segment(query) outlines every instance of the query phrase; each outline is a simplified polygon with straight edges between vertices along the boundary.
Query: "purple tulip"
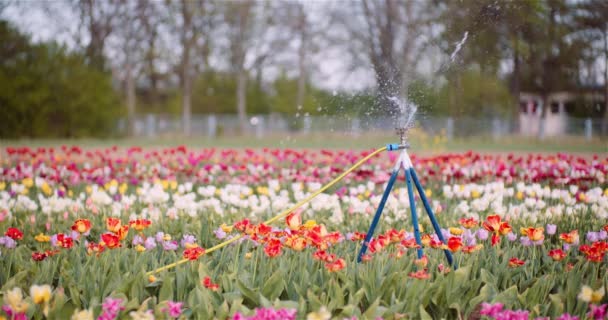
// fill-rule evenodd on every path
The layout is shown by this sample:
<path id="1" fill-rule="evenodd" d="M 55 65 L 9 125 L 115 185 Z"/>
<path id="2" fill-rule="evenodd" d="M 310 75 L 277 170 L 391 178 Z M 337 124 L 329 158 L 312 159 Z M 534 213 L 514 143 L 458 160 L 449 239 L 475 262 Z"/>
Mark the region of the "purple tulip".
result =
<path id="1" fill-rule="evenodd" d="M 588 232 L 586 235 L 586 239 L 590 242 L 595 242 L 599 240 L 599 233 L 597 232 Z"/>
<path id="2" fill-rule="evenodd" d="M 489 234 L 485 229 L 479 229 L 476 234 L 478 239 L 481 240 L 486 240 L 488 238 Z"/>
<path id="3" fill-rule="evenodd" d="M 146 239 L 144 243 L 144 247 L 148 250 L 152 249 L 156 247 L 156 243 L 154 238 L 152 237 L 150 237 Z"/>
<path id="4" fill-rule="evenodd" d="M 132 243 L 134 246 L 143 244 L 144 242 L 143 238 L 141 236 L 137 235 L 135 235 L 132 241 Z"/>
<path id="5" fill-rule="evenodd" d="M 517 240 L 517 235 L 513 234 L 515 233 L 510 232 L 507 236 L 507 239 L 512 242 L 516 240 Z"/>
<path id="6" fill-rule="evenodd" d="M 174 241 L 162 241 L 163 249 L 167 251 L 172 251 L 176 250 L 179 246 L 177 242 L 177 241 L 172 240 Z"/>
<path id="7" fill-rule="evenodd" d="M 186 247 L 186 245 L 192 245 L 196 243 L 196 238 L 195 236 L 186 234 L 187 235 L 184 235 L 181 241 L 181 245 L 182 247 Z"/>

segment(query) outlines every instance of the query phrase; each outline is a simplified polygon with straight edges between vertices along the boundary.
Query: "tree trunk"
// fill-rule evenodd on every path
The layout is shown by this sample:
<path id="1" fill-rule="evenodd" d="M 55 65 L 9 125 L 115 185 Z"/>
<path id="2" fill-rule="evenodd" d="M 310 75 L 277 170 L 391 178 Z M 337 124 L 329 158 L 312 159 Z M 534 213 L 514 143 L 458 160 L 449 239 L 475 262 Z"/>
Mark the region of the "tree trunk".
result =
<path id="1" fill-rule="evenodd" d="M 131 63 L 127 61 L 126 68 L 126 97 L 128 124 L 128 136 L 134 136 L 135 132 L 135 124 L 136 102 L 135 81 L 133 73 L 133 68 Z"/>
<path id="2" fill-rule="evenodd" d="M 520 112 L 519 108 L 520 100 L 520 69 L 519 46 L 519 40 L 517 36 L 514 42 L 514 46 L 513 65 L 514 63 L 512 78 L 512 84 L 511 82 L 512 90 L 512 95 L 514 99 L 515 107 L 513 111 L 513 114 L 516 120 Z"/>
<path id="3" fill-rule="evenodd" d="M 298 67 L 299 65 L 299 73 L 297 83 L 296 110 L 298 108 L 302 108 L 304 103 L 305 92 L 306 86 L 306 67 L 305 63 L 306 53 L 306 39 L 305 30 L 303 29 L 301 31 L 301 39 L 300 46 L 298 52 L 299 62 Z M 305 28 L 303 25 L 302 24 L 302 28 Z"/>
<path id="4" fill-rule="evenodd" d="M 602 133 L 607 136 L 608 132 L 608 24 L 606 24 L 604 28 L 604 55 L 605 59 L 604 82 L 604 117 L 602 125 Z"/>
<path id="5" fill-rule="evenodd" d="M 245 133 L 247 128 L 246 105 L 246 99 L 247 79 L 247 75 L 246 71 L 242 68 L 240 68 L 237 75 L 237 107 L 238 117 L 241 129 L 241 133 Z"/>
<path id="6" fill-rule="evenodd" d="M 189 71 L 189 61 L 184 61 L 182 73 L 183 72 L 182 98 L 182 111 L 183 131 L 185 136 L 190 136 L 191 132 L 191 100 L 192 84 L 192 80 Z"/>
<path id="7" fill-rule="evenodd" d="M 191 102 L 192 80 L 190 73 L 191 64 L 190 63 L 190 55 L 194 40 L 194 31 L 192 30 L 192 13 L 186 1 L 182 0 L 181 6 L 183 22 L 181 38 L 182 52 L 181 66 L 182 104 L 182 112 L 183 132 L 185 136 L 190 136 L 191 132 Z"/>

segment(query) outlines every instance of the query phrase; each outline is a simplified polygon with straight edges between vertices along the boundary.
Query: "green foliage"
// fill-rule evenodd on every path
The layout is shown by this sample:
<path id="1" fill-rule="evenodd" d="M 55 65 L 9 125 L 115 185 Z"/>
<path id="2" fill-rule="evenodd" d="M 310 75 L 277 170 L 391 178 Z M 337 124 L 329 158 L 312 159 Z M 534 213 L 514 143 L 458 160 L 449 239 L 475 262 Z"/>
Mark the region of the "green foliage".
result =
<path id="1" fill-rule="evenodd" d="M 237 97 L 237 89 L 236 77 L 229 73 L 210 71 L 201 75 L 195 83 L 193 92 L 192 103 L 192 110 L 194 114 L 199 113 L 214 113 L 218 114 L 232 113 L 236 113 Z M 270 109 L 269 104 L 269 96 L 255 79 L 249 79 L 247 86 L 247 94 L 246 98 L 247 108 L 247 113 L 252 114 L 268 113 Z"/>
<path id="2" fill-rule="evenodd" d="M 487 75 L 475 70 L 467 70 L 467 71 L 450 78 L 448 82 L 439 90 L 437 100 L 437 112 L 448 115 L 455 116 L 469 115 L 470 116 L 503 116 L 509 113 L 514 103 L 507 87 L 501 80 L 496 77 L 491 75 Z"/>
<path id="3" fill-rule="evenodd" d="M 318 94 L 318 89 L 312 88 L 308 83 L 305 88 L 305 94 L 303 103 L 300 108 L 296 105 L 298 88 L 297 87 L 297 79 L 290 79 L 283 72 L 274 82 L 275 95 L 271 98 L 272 104 L 271 111 L 285 114 L 306 113 L 312 114 L 314 113 L 318 113 L 316 99 L 315 95 Z"/>
<path id="4" fill-rule="evenodd" d="M 100 136 L 106 135 L 110 132 L 121 109 L 114 93 L 109 75 L 95 70 L 87 66 L 82 55 L 68 52 L 65 48 L 52 43 L 32 44 L 26 36 L 22 35 L 6 22 L 0 21 L 0 37 L 2 45 L 0 49 L 0 106 L 5 121 L 0 128 L 0 137 L 67 137 Z"/>

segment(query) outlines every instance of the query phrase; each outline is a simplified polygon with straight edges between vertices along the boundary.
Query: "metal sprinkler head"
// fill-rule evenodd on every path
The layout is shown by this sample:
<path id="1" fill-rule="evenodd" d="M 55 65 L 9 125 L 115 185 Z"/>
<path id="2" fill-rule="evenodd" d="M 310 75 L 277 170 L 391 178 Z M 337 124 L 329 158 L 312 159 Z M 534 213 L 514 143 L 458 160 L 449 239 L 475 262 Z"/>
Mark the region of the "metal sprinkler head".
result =
<path id="1" fill-rule="evenodd" d="M 396 128 L 396 132 L 399 137 L 400 145 L 401 148 L 409 148 L 410 146 L 408 142 L 407 143 L 407 138 L 406 133 L 407 135 L 408 128 L 402 127 L 398 128 Z"/>

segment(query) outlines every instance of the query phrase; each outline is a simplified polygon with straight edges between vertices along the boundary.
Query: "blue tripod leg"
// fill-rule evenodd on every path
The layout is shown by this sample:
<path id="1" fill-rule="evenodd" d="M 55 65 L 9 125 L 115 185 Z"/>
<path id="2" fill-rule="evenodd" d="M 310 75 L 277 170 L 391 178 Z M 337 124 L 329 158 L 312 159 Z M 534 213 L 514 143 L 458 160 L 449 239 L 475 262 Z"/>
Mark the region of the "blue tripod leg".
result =
<path id="1" fill-rule="evenodd" d="M 413 168 L 410 168 L 408 171 L 410 172 L 413 180 L 426 211 L 430 219 L 436 234 L 439 239 L 442 243 L 447 244 L 444 238 L 439 225 L 434 214 L 427 198 L 424 190 Z M 457 266 L 453 264 L 453 256 L 449 250 L 445 249 L 444 252 L 448 262 L 451 265 L 456 269 Z"/>
<path id="2" fill-rule="evenodd" d="M 412 222 L 414 230 L 414 234 L 416 242 L 420 247 L 417 250 L 417 255 L 418 259 L 421 259 L 423 255 L 422 245 L 421 241 L 421 237 L 416 209 L 415 200 L 412 186 L 410 170 L 409 169 L 405 169 L 407 189 L 408 189 L 408 193 L 410 205 L 410 209 L 412 218 Z"/>
<path id="3" fill-rule="evenodd" d="M 357 262 L 361 262 L 362 257 L 365 253 L 367 249 L 372 237 L 387 200 L 389 196 L 399 172 L 399 168 L 393 171 L 393 172 L 389 180 L 378 207 L 369 229 L 367 233 L 364 241 L 357 258 Z"/>

